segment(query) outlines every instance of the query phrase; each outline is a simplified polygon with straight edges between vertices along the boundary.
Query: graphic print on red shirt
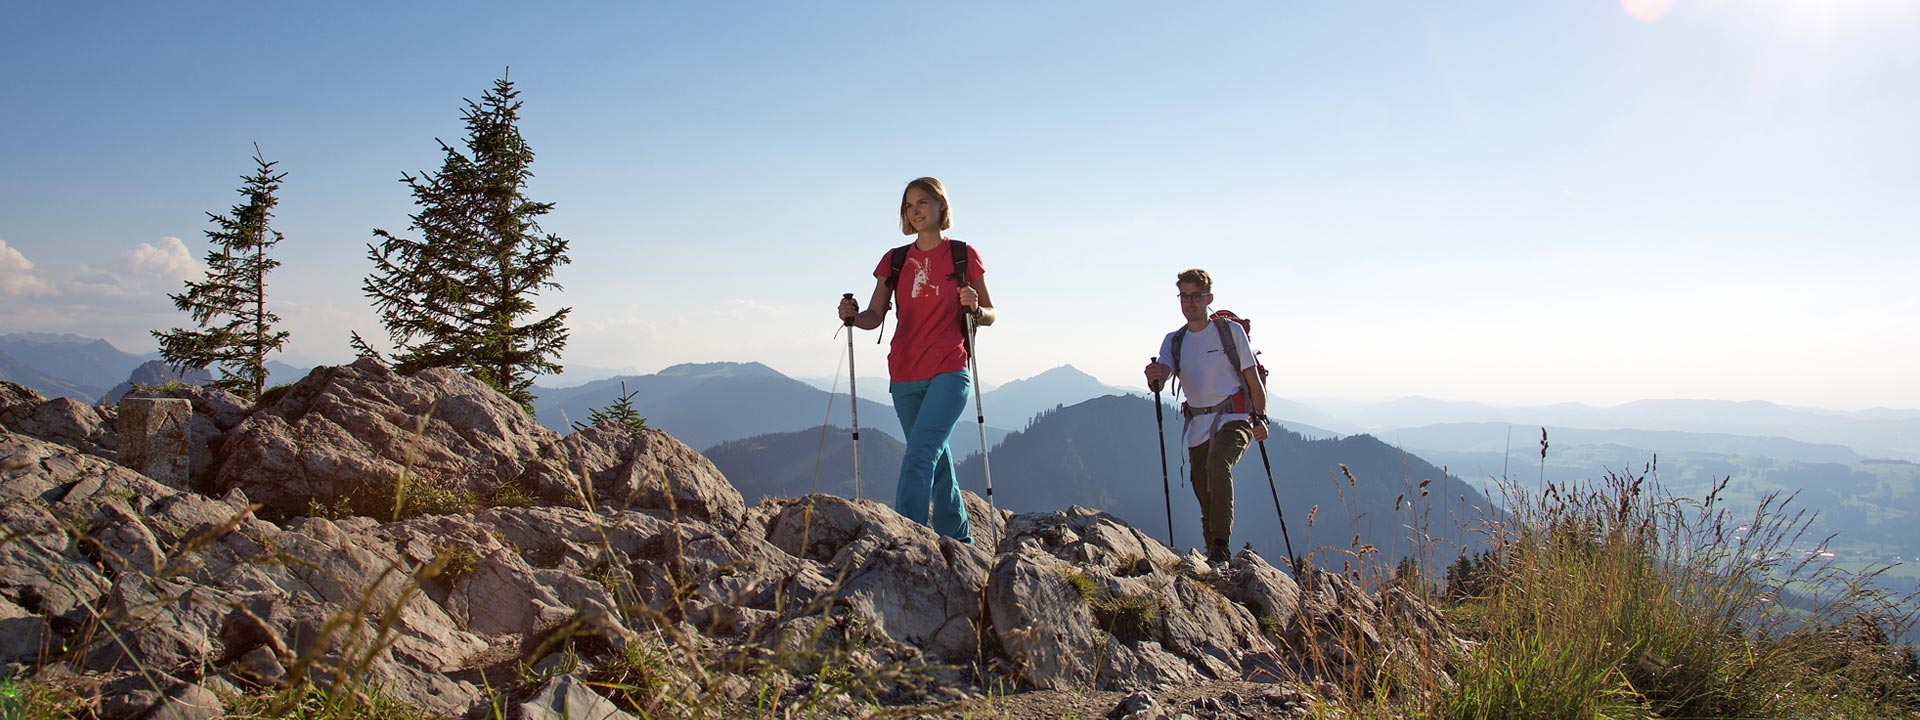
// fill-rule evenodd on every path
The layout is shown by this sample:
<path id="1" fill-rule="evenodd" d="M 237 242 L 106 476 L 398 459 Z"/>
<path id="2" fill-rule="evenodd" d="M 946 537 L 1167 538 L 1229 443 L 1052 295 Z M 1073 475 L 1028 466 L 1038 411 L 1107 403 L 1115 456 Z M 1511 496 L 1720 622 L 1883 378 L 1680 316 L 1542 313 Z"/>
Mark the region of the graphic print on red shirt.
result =
<path id="1" fill-rule="evenodd" d="M 966 367 L 967 361 L 961 318 L 962 310 L 957 297 L 959 285 L 950 277 L 954 272 L 950 240 L 944 237 L 939 245 L 926 252 L 910 246 L 895 289 L 894 304 L 898 319 L 888 359 L 891 379 L 896 382 L 919 381 Z M 971 277 L 976 280 L 983 276 L 984 270 L 977 252 L 970 245 L 967 249 Z M 875 277 L 884 280 L 891 271 L 891 254 L 883 254 L 874 272 Z"/>

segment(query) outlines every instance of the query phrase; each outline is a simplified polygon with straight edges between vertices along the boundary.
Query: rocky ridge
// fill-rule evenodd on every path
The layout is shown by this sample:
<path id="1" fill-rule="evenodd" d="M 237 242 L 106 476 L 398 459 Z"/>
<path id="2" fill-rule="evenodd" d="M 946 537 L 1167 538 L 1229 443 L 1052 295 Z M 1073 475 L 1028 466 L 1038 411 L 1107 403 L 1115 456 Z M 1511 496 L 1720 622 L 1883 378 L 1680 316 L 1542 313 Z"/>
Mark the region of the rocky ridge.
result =
<path id="1" fill-rule="evenodd" d="M 752 508 L 707 459 L 664 432 L 603 425 L 561 438 L 484 384 L 449 370 L 400 375 L 370 359 L 319 369 L 259 407 L 200 387 L 169 391 L 193 402 L 191 482 L 174 488 L 114 463 L 114 411 L 43 398 L 17 385 L 0 384 L 0 602 L 0 672 L 78 688 L 99 718 L 211 717 L 230 704 L 305 680 L 321 688 L 371 688 L 437 716 L 579 717 L 622 717 L 637 707 L 655 715 L 783 714 L 802 707 L 851 716 L 897 706 L 940 717 L 1030 689 L 1171 693 L 1210 683 L 1234 683 L 1233 700 L 1178 707 L 1130 696 L 1114 717 L 1269 717 L 1305 711 L 1313 686 L 1366 684 L 1366 663 L 1419 636 L 1432 647 L 1453 644 L 1433 611 L 1405 592 L 1368 593 L 1340 575 L 1309 570 L 1302 584 L 1249 551 L 1220 568 L 1171 550 L 1112 516 L 1086 508 L 1014 515 L 967 496 L 977 543 L 949 540 L 873 501 L 821 495 L 767 500 Z M 625 684 L 583 681 L 624 672 Z"/>

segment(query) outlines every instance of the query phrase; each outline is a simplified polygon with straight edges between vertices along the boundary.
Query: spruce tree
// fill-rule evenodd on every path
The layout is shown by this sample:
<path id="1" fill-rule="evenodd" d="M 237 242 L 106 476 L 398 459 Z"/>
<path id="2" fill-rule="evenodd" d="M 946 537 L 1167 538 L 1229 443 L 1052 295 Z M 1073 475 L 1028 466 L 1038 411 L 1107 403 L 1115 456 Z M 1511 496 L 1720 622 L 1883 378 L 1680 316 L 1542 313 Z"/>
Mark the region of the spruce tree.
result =
<path id="1" fill-rule="evenodd" d="M 570 307 L 522 324 L 536 310 L 534 298 L 543 289 L 561 289 L 551 276 L 567 260 L 567 241 L 541 230 L 537 219 L 551 211 L 554 203 L 530 201 L 525 194 L 534 155 L 517 128 L 521 103 L 511 81 L 503 76 L 478 103 L 468 99 L 463 115 L 467 131 L 464 153 L 440 141 L 445 160 L 437 173 L 402 176 L 420 211 L 410 216 L 417 240 L 375 229 L 380 242 L 367 246 L 376 270 L 363 283 L 395 346 L 394 365 L 404 373 L 430 367 L 456 367 L 495 387 L 530 410 L 534 376 L 562 371 L 557 361 L 568 337 L 564 322 Z M 353 342 L 362 354 L 374 354 L 356 334 Z"/>
<path id="2" fill-rule="evenodd" d="M 267 162 L 255 144 L 257 171 L 242 178 L 244 203 L 233 207 L 226 215 L 207 214 L 216 228 L 205 233 L 214 246 L 207 256 L 204 282 L 187 281 L 185 293 L 169 296 L 178 310 L 188 312 L 200 330 L 175 328 L 165 332 L 154 331 L 164 361 L 180 370 L 218 365 L 220 378 L 210 385 L 249 398 L 258 398 L 269 375 L 264 365 L 266 354 L 282 349 L 290 333 L 273 329 L 280 317 L 265 308 L 266 274 L 281 264 L 266 254 L 285 237 L 270 227 L 277 192 L 286 173 L 273 173 L 276 162 Z"/>

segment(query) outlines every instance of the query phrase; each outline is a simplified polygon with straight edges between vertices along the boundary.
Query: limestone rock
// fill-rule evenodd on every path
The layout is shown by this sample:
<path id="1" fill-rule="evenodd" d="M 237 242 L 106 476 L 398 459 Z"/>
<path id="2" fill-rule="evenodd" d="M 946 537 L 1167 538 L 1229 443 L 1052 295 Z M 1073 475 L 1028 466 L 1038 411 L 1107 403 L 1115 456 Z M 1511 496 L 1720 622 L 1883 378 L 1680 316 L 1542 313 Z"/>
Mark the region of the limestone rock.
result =
<path id="1" fill-rule="evenodd" d="M 621 710 L 611 701 L 583 685 L 571 675 L 562 675 L 549 681 L 537 692 L 518 708 L 520 720 L 631 720 L 633 716 Z"/>
<path id="2" fill-rule="evenodd" d="M 27 387 L 0 380 L 0 428 L 100 456 L 112 458 L 117 440 L 102 416 L 93 408 L 68 398 L 47 399 Z"/>
<path id="3" fill-rule="evenodd" d="M 533 421 L 517 404 L 472 377 L 440 367 L 403 377 L 373 359 L 363 358 L 350 365 L 319 368 L 297 383 L 274 403 L 257 411 L 224 436 L 216 452 L 209 488 L 215 495 L 236 487 L 264 506 L 269 517 L 307 514 L 311 508 L 344 505 L 360 515 L 392 517 L 399 480 L 403 475 L 431 495 L 476 501 L 490 497 L 515 481 L 557 436 Z"/>
<path id="4" fill-rule="evenodd" d="M 196 385 L 175 385 L 155 388 L 138 387 L 127 393 L 124 398 L 159 398 L 187 400 L 192 408 L 188 439 L 189 474 L 194 480 L 194 487 L 204 487 L 214 458 L 213 447 L 219 437 L 243 422 L 252 411 L 252 405 L 247 400 L 227 391 Z"/>
<path id="5" fill-rule="evenodd" d="M 190 487 L 190 426 L 193 414 L 190 401 L 176 399 L 141 398 L 124 400 L 118 405 L 118 462 L 169 487 L 184 488 Z"/>
<path id="6" fill-rule="evenodd" d="M 989 556 L 980 543 L 970 545 L 936 535 L 929 527 L 911 521 L 875 501 L 816 495 L 790 500 L 770 524 L 768 541 L 790 555 L 826 564 L 828 576 L 837 577 L 841 602 L 861 620 L 893 641 L 919 648 L 937 660 L 960 662 L 979 655 L 982 617 L 980 594 L 986 585 Z"/>
<path id="7" fill-rule="evenodd" d="M 1065 688 L 1094 683 L 1106 689 L 1165 686 L 1244 676 L 1250 660 L 1273 652 L 1249 608 L 1224 596 L 1205 579 L 1183 570 L 1185 566 L 1172 552 L 1110 515 L 1078 507 L 1061 512 L 1014 515 L 987 588 L 986 600 L 999 642 L 1028 681 L 1040 687 Z"/>
<path id="8" fill-rule="evenodd" d="M 528 473 L 527 481 L 544 497 L 559 503 L 581 506 L 583 499 L 596 508 L 641 509 L 674 513 L 728 527 L 737 527 L 746 508 L 742 496 L 707 458 L 659 429 L 637 429 L 605 422 L 569 435 Z"/>

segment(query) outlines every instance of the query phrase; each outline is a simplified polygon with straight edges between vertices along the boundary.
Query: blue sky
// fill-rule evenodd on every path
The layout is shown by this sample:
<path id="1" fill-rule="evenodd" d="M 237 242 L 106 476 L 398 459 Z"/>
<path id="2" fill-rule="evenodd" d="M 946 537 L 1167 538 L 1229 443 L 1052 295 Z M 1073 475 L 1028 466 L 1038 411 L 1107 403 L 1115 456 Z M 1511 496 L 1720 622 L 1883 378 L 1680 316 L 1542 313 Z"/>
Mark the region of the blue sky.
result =
<path id="1" fill-rule="evenodd" d="M 794 376 L 830 376 L 840 358 L 831 306 L 841 292 L 869 293 L 871 267 L 897 236 L 899 188 L 921 174 L 942 177 L 953 194 L 957 236 L 979 247 L 1002 319 L 982 337 L 983 379 L 999 383 L 1069 363 L 1114 384 L 1137 384 L 1138 368 L 1179 318 L 1171 277 L 1190 265 L 1216 273 L 1218 304 L 1248 315 L 1283 396 L 1381 398 L 1413 395 L 1514 404 L 1680 397 L 1770 401 L 1828 408 L 1920 407 L 1920 241 L 1920 5 L 1883 0 L 1390 4 L 1226 3 L 1198 9 L 1143 3 L 924 4 L 573 4 L 531 12 L 517 4 L 19 4 L 0 31 L 0 332 L 42 330 L 105 336 L 129 351 L 151 350 L 144 331 L 185 323 L 164 298 L 199 271 L 207 213 L 233 206 L 255 142 L 288 174 L 275 227 L 286 235 L 272 288 L 296 364 L 344 361 L 347 332 L 381 333 L 359 289 L 373 228 L 405 233 L 411 200 L 398 177 L 439 166 L 436 139 L 460 142 L 459 109 L 509 67 L 525 102 L 522 129 L 538 156 L 531 196 L 558 204 L 544 226 L 572 242 L 572 261 L 543 305 L 574 307 L 569 364 L 648 372 L 679 362 L 756 359 Z M 859 348 L 862 370 L 885 367 L 869 333 Z"/>

